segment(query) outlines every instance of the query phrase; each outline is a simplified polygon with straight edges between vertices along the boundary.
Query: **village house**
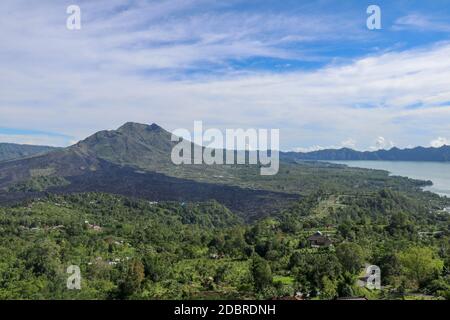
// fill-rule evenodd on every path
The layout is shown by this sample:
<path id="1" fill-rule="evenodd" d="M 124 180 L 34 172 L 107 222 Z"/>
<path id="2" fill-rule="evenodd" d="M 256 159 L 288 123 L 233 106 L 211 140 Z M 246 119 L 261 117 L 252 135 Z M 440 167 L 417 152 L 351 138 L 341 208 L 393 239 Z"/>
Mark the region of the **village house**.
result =
<path id="1" fill-rule="evenodd" d="M 332 243 L 332 242 L 327 236 L 323 235 L 320 231 L 318 231 L 309 237 L 307 239 L 309 243 L 312 248 L 328 247 L 333 244 Z"/>
<path id="2" fill-rule="evenodd" d="M 85 220 L 85 224 L 86 224 L 88 228 L 93 229 L 95 231 L 102 231 L 102 228 L 99 226 L 94 224 L 90 224 L 88 220 Z"/>

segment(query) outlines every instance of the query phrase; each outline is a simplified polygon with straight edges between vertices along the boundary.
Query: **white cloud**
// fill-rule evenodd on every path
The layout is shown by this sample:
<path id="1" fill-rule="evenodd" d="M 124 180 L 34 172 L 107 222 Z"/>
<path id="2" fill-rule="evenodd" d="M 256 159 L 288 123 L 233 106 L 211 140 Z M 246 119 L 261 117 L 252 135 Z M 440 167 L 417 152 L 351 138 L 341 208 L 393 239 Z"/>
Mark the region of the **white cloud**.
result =
<path id="1" fill-rule="evenodd" d="M 390 148 L 394 147 L 394 143 L 393 142 L 388 140 L 381 136 L 380 136 L 376 138 L 375 142 L 375 146 L 370 147 L 369 149 L 374 150 L 390 149 Z"/>
<path id="2" fill-rule="evenodd" d="M 430 142 L 430 146 L 437 148 L 441 147 L 445 145 L 450 145 L 450 140 L 449 140 L 446 138 L 442 137 L 438 137 Z"/>
<path id="3" fill-rule="evenodd" d="M 222 3 L 207 1 L 137 2 L 139 7 L 121 11 L 132 1 L 81 1 L 83 20 L 81 32 L 70 32 L 65 29 L 65 9 L 68 2 L 41 1 L 30 9 L 28 1 L 4 0 L 0 2 L 0 12 L 6 12 L 0 20 L 0 126 L 58 132 L 80 139 L 98 130 L 115 128 L 127 121 L 156 122 L 170 130 L 181 127 L 191 128 L 194 120 L 203 120 L 206 126 L 219 128 L 256 127 L 281 129 L 281 147 L 288 150 L 296 146 L 354 146 L 347 137 L 357 137 L 359 147 L 366 149 L 373 145 L 373 138 L 381 135 L 394 139 L 398 146 L 425 144 L 438 135 L 449 136 L 450 104 L 450 43 L 440 43 L 419 49 L 385 53 L 361 58 L 342 64 L 332 64 L 317 70 L 277 73 L 265 72 L 238 72 L 226 61 L 258 56 L 296 59 L 300 61 L 321 59 L 307 50 L 286 50 L 285 44 L 307 43 L 313 39 L 353 39 L 361 36 L 350 19 L 341 16 L 339 23 L 327 16 L 256 14 L 229 12 L 218 14 L 202 9 Z M 219 74 L 188 76 L 175 70 L 190 71 L 208 67 L 213 63 Z M 419 103 L 421 108 L 409 108 Z"/>
<path id="4" fill-rule="evenodd" d="M 307 147 L 296 147 L 291 150 L 297 152 L 302 152 L 304 153 L 316 151 L 327 149 L 329 149 L 328 148 L 316 145 L 315 146 Z"/>
<path id="5" fill-rule="evenodd" d="M 340 143 L 339 145 L 325 146 L 327 147 L 317 145 L 309 147 L 297 147 L 292 149 L 293 151 L 300 152 L 309 152 L 322 150 L 329 149 L 337 149 L 346 148 L 357 149 L 356 142 L 353 138 L 348 138 Z"/>
<path id="6" fill-rule="evenodd" d="M 354 139 L 350 138 L 348 139 L 347 139 L 343 141 L 342 140 L 341 146 L 344 147 L 354 149 L 356 149 L 356 141 Z"/>

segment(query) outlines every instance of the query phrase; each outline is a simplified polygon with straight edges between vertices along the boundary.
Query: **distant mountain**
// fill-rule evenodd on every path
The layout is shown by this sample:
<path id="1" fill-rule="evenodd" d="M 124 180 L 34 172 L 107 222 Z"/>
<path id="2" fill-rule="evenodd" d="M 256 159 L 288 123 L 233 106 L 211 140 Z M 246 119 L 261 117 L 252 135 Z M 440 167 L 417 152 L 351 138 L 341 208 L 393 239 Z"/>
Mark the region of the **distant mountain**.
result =
<path id="1" fill-rule="evenodd" d="M 31 156 L 45 153 L 56 149 L 57 148 L 47 146 L 25 145 L 20 144 L 6 143 L 0 143 L 0 161 L 10 160 L 27 157 Z"/>
<path id="2" fill-rule="evenodd" d="M 328 149 L 304 153 L 300 152 L 287 152 L 282 154 L 285 159 L 298 160 L 377 160 L 400 161 L 450 161 L 450 146 L 445 145 L 439 148 L 435 148 L 431 147 L 427 148 L 423 147 L 419 147 L 408 149 L 400 149 L 395 147 L 389 150 L 367 151 L 362 152 L 353 150 L 348 148 L 336 149 Z"/>

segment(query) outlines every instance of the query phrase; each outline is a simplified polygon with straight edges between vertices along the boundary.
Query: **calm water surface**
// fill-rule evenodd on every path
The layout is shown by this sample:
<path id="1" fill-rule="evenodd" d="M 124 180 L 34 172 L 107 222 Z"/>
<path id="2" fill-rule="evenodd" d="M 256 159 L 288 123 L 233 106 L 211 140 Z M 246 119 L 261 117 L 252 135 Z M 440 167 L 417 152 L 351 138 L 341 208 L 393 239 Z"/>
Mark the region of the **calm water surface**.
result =
<path id="1" fill-rule="evenodd" d="M 333 163 L 343 164 L 354 167 L 373 169 L 379 169 L 389 171 L 392 175 L 403 176 L 415 179 L 426 180 L 432 180 L 433 185 L 423 189 L 450 197 L 450 162 L 442 162 L 410 161 L 406 162 L 402 161 L 326 161 Z"/>

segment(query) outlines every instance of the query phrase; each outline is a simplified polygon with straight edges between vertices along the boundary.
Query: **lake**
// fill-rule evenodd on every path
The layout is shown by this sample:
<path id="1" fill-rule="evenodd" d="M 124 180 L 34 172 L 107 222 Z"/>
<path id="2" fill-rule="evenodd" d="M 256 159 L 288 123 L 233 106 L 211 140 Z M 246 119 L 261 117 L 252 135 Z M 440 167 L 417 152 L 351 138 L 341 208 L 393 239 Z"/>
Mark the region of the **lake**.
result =
<path id="1" fill-rule="evenodd" d="M 422 180 L 431 180 L 434 184 L 431 186 L 427 186 L 422 189 L 450 197 L 450 162 L 438 162 L 416 161 L 326 161 L 332 163 L 344 164 L 353 167 L 386 170 L 392 175 L 402 176 Z"/>

